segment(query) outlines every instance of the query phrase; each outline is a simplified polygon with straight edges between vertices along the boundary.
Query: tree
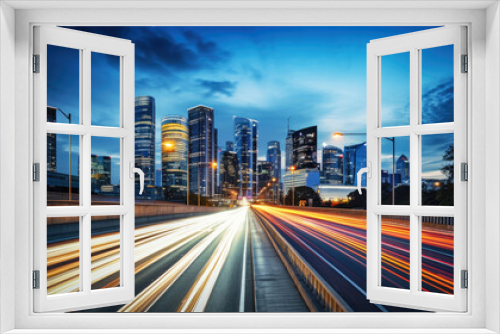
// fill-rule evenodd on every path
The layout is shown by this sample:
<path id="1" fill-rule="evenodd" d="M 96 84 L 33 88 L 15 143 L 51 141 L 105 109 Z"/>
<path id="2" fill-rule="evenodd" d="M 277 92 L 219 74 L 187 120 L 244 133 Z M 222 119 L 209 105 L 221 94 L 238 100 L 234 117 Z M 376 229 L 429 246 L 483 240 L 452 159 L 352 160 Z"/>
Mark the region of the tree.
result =
<path id="1" fill-rule="evenodd" d="M 298 206 L 300 201 L 302 200 L 306 200 L 308 204 L 306 205 L 309 205 L 309 199 L 313 199 L 313 206 L 317 206 L 316 207 L 321 205 L 321 199 L 318 193 L 311 188 L 309 187 L 303 186 L 299 186 L 301 187 L 295 187 L 295 199 L 294 197 L 295 206 Z M 293 196 L 292 189 L 289 189 L 285 198 L 285 205 L 292 205 L 292 198 Z"/>

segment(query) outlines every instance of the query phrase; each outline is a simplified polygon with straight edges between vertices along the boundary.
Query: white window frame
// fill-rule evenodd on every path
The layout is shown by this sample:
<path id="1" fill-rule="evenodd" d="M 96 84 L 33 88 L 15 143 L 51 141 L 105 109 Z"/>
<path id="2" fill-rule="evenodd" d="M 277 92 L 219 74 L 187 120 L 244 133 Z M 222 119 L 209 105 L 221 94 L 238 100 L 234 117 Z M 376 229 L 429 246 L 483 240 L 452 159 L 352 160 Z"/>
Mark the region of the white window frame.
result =
<path id="1" fill-rule="evenodd" d="M 466 127 L 467 105 L 467 73 L 461 72 L 461 56 L 467 54 L 466 27 L 458 26 L 442 27 L 391 37 L 372 40 L 367 47 L 367 163 L 371 170 L 367 177 L 367 298 L 373 303 L 403 307 L 409 305 L 422 310 L 444 310 L 462 312 L 467 309 L 467 290 L 461 287 L 461 270 L 467 270 L 467 181 L 462 181 L 460 177 L 461 163 L 467 163 L 467 142 Z M 454 252 L 453 259 L 454 293 L 450 294 L 434 293 L 422 291 L 422 260 L 422 230 L 421 219 L 424 216 L 454 217 Z M 422 50 L 447 45 L 453 45 L 454 122 L 445 123 L 423 124 L 421 120 L 422 116 L 422 98 L 421 75 Z M 422 166 L 421 161 L 422 147 L 421 136 L 431 134 L 454 134 L 454 167 L 456 171 L 454 183 L 454 206 L 425 206 L 421 205 Z M 409 289 L 401 289 L 381 286 L 382 261 L 382 241 L 381 220 L 383 215 L 409 216 L 409 266 Z M 383 127 L 382 122 L 383 115 L 381 98 L 382 82 L 382 57 L 409 52 L 409 74 L 410 102 L 409 115 L 410 123 L 406 125 Z M 383 205 L 381 201 L 381 168 L 382 142 L 383 138 L 398 138 L 408 136 L 410 143 L 410 205 Z"/>
<path id="2" fill-rule="evenodd" d="M 246 328 L 246 332 L 306 333 L 321 332 L 340 333 L 350 328 L 349 332 L 368 333 L 374 332 L 393 333 L 441 332 L 446 333 L 487 333 L 498 332 L 500 328 L 499 317 L 500 310 L 499 275 L 500 234 L 497 222 L 500 218 L 500 176 L 498 172 L 500 136 L 499 98 L 500 50 L 499 34 L 500 24 L 498 5 L 491 2 L 444 2 L 438 1 L 418 3 L 406 1 L 397 3 L 398 9 L 389 9 L 397 4 L 382 1 L 366 3 L 342 1 L 323 3 L 300 1 L 290 3 L 280 2 L 225 4 L 213 2 L 179 4 L 175 2 L 162 4 L 146 2 L 129 5 L 133 7 L 162 6 L 170 8 L 144 10 L 124 9 L 97 9 L 96 6 L 112 8 L 121 6 L 117 3 L 88 1 L 75 4 L 79 9 L 58 9 L 58 6 L 72 6 L 67 2 L 10 2 L 1 4 L 0 29 L 0 67 L 2 74 L 0 81 L 0 126 L 2 131 L 15 123 L 15 131 L 0 132 L 0 161 L 15 160 L 15 178 L 5 174 L 14 170 L 2 163 L 0 177 L 0 214 L 2 219 L 0 234 L 0 286 L 2 290 L 0 313 L 2 331 L 16 329 L 15 333 L 42 333 L 36 329 L 53 329 L 48 332 L 76 333 L 78 329 L 87 329 L 87 333 L 136 332 L 143 332 L 147 328 L 174 333 L 176 328 L 199 333 L 210 329 L 214 332 L 234 332 Z M 32 27 L 36 24 L 79 25 L 342 25 L 429 25 L 464 24 L 469 27 L 469 49 L 471 74 L 468 79 L 469 92 L 468 141 L 470 155 L 469 218 L 468 266 L 471 273 L 468 294 L 469 307 L 467 313 L 405 314 L 217 314 L 33 314 L 31 279 L 31 256 L 33 212 L 31 177 L 32 136 L 32 88 L 31 64 Z M 38 6 L 38 9 L 12 11 L 11 6 Z M 16 189 L 14 201 L 6 198 L 12 195 L 6 185 Z M 15 100 L 7 96 L 15 82 Z M 9 134 L 15 136 L 15 147 L 11 147 L 12 139 Z M 8 208 L 9 204 L 15 207 L 14 213 Z M 42 10 L 43 6 L 53 6 L 48 10 Z M 15 50 L 13 39 L 15 29 Z"/>
<path id="3" fill-rule="evenodd" d="M 134 174 L 130 172 L 134 165 L 135 122 L 134 95 L 134 44 L 127 40 L 83 32 L 58 27 L 34 26 L 34 54 L 39 55 L 39 73 L 33 76 L 34 92 L 34 162 L 39 163 L 39 181 L 33 184 L 34 218 L 34 270 L 39 270 L 39 288 L 34 290 L 34 312 L 63 311 L 71 311 L 107 305 L 118 305 L 131 301 L 135 295 L 134 241 L 135 221 Z M 47 295 L 47 217 L 79 217 L 79 292 Z M 78 49 L 80 69 L 79 79 L 79 124 L 47 122 L 47 45 Z M 78 206 L 47 206 L 47 133 L 79 136 L 80 166 L 80 202 Z M 111 288 L 91 290 L 91 232 L 92 216 L 112 216 L 117 214 L 120 218 L 120 238 L 119 264 L 120 286 Z M 119 57 L 120 68 L 119 75 L 120 96 L 115 97 L 119 100 L 119 125 L 115 127 L 92 125 L 91 98 L 91 85 L 92 51 Z M 91 145 L 92 137 L 105 137 L 118 139 L 120 143 L 120 200 L 118 205 L 92 205 L 90 185 L 91 181 Z"/>

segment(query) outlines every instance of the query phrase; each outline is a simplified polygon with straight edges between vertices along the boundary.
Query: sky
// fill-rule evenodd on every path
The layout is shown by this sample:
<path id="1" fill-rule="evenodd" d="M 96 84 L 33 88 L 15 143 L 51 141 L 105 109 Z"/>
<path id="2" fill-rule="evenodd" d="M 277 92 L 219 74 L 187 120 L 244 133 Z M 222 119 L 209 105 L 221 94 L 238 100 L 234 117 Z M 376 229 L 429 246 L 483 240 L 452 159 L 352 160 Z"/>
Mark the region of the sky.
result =
<path id="1" fill-rule="evenodd" d="M 324 143 L 340 146 L 363 142 L 365 136 L 346 136 L 342 139 L 331 138 L 332 132 L 366 132 L 366 45 L 370 40 L 422 30 L 429 27 L 349 27 L 72 27 L 79 30 L 132 40 L 135 45 L 135 85 L 136 95 L 150 95 L 156 99 L 156 167 L 161 169 L 161 117 L 172 114 L 187 115 L 187 109 L 200 104 L 214 108 L 215 125 L 219 130 L 219 146 L 224 149 L 226 140 L 234 140 L 233 115 L 259 120 L 259 157 L 265 159 L 268 141 L 280 140 L 283 160 L 288 119 L 293 130 L 318 125 L 318 158 Z M 453 65 L 450 61 L 453 50 L 451 46 L 422 51 L 422 105 L 423 123 L 453 121 Z M 409 120 L 409 57 L 407 53 L 382 57 L 382 126 L 407 125 Z M 116 57 L 93 53 L 92 59 L 92 125 L 117 125 L 119 63 Z M 57 50 L 49 54 L 48 103 L 76 115 L 78 110 L 78 50 Z M 444 142 L 442 138 L 426 138 L 422 154 L 427 159 L 422 167 L 424 176 L 441 177 L 442 155 L 452 139 L 449 135 Z M 94 153 L 115 156 L 116 150 L 110 153 L 104 141 L 97 139 L 92 142 Z M 409 145 L 403 145 L 406 139 L 401 138 L 396 146 L 396 156 L 404 154 L 409 158 Z M 383 155 L 382 168 L 392 170 L 392 156 Z M 57 148 L 63 156 L 68 147 L 61 144 Z M 58 121 L 67 122 L 60 114 Z"/>

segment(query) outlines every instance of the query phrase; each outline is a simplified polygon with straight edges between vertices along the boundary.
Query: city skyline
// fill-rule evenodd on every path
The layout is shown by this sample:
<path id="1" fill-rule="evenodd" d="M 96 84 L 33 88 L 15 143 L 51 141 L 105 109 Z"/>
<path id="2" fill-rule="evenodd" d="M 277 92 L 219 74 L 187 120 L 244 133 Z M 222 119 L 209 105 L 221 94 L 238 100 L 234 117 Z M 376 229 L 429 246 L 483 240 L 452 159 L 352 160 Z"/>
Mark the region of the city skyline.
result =
<path id="1" fill-rule="evenodd" d="M 260 123 L 258 159 L 265 159 L 268 141 L 276 140 L 280 142 L 283 153 L 285 153 L 288 117 L 291 130 L 318 125 L 318 163 L 322 162 L 322 144 L 342 146 L 364 142 L 362 137 L 331 138 L 331 132 L 366 132 L 366 45 L 370 40 L 430 28 L 426 27 L 71 27 L 77 29 L 117 37 L 131 39 L 136 45 L 136 95 L 148 95 L 156 98 L 156 170 L 161 169 L 161 118 L 175 113 L 187 118 L 187 109 L 200 104 L 208 105 L 216 111 L 216 126 L 219 130 L 219 144 L 233 139 L 232 128 L 232 116 L 257 119 Z M 423 103 L 427 109 L 448 108 L 453 100 L 453 89 L 442 105 L 436 102 L 436 94 L 443 91 L 450 92 L 449 78 L 444 78 L 449 71 L 438 60 L 446 55 L 445 50 L 437 52 L 432 61 L 426 61 L 426 73 L 435 73 L 423 76 L 424 87 L 439 82 L 439 90 L 424 89 Z M 387 103 L 388 124 L 393 125 L 406 110 L 408 96 L 397 82 L 404 79 L 405 64 L 401 57 L 392 61 L 398 71 L 388 71 L 389 90 L 394 92 L 391 96 L 381 95 Z M 74 92 L 75 80 L 68 79 L 77 72 L 69 65 L 64 65 L 56 80 L 50 81 L 58 95 L 57 106 L 67 111 L 74 110 L 79 102 L 66 92 Z M 99 84 L 98 76 L 94 76 L 99 89 L 93 89 L 93 99 L 104 108 L 115 109 L 115 100 L 104 97 L 116 94 L 116 88 Z M 116 73 L 116 63 L 105 57 L 94 57 L 93 66 L 98 73 Z M 435 154 L 423 172 L 437 176 L 442 164 L 441 157 Z M 91 115 L 96 124 L 102 124 L 109 116 L 101 112 Z M 434 152 L 442 152 L 442 142 L 429 143 L 437 147 Z M 384 159 L 382 169 L 390 169 L 390 159 Z M 108 155 L 104 148 L 100 147 L 97 154 Z M 284 170 L 286 154 L 282 154 L 282 170 Z M 48 61 L 60 63 L 57 55 Z M 423 113 L 431 118 L 440 113 Z M 409 156 L 407 150 L 399 153 Z M 59 150 L 64 149 L 63 145 L 58 145 Z"/>

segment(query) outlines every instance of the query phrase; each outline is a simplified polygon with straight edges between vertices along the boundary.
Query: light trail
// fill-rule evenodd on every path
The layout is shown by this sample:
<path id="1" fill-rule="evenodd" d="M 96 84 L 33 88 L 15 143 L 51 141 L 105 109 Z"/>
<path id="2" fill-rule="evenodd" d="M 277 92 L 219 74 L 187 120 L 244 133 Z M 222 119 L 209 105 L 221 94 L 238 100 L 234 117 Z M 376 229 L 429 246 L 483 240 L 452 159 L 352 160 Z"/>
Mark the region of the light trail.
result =
<path id="1" fill-rule="evenodd" d="M 218 277 L 229 254 L 232 245 L 238 233 L 246 221 L 249 210 L 248 206 L 237 210 L 240 212 L 236 213 L 235 214 L 230 226 L 217 246 L 217 247 L 209 260 L 197 277 L 195 282 L 184 299 L 182 301 L 177 310 L 179 312 L 203 312 L 205 309 Z"/>
<path id="2" fill-rule="evenodd" d="M 185 255 L 169 269 L 152 283 L 138 294 L 130 303 L 122 307 L 118 312 L 147 312 L 151 307 L 175 282 L 185 271 L 206 249 L 216 238 L 228 229 L 233 224 L 233 217 L 229 219 L 227 218 L 209 234 L 196 245 Z"/>
<path id="3" fill-rule="evenodd" d="M 184 219 L 136 228 L 135 241 L 135 250 L 136 274 L 153 264 L 158 260 L 194 240 L 213 231 L 216 227 L 232 217 L 233 211 L 228 211 L 199 217 Z M 79 291 L 79 255 L 79 239 L 49 244 L 47 248 L 47 261 L 48 265 L 47 282 L 48 294 L 58 294 Z M 112 232 L 91 237 L 92 249 L 92 289 L 119 286 L 119 271 L 120 267 L 119 258 L 119 232 Z"/>
<path id="4" fill-rule="evenodd" d="M 366 219 L 342 214 L 307 211 L 288 208 L 261 206 L 253 206 L 286 237 L 299 244 L 307 244 L 307 252 L 321 258 L 329 265 L 336 263 L 351 280 L 356 281 L 358 286 L 366 286 L 366 277 L 365 273 L 366 261 Z M 444 293 L 453 293 L 453 232 L 424 225 L 422 229 L 423 256 L 422 277 L 424 289 Z M 401 220 L 384 219 L 382 223 L 383 239 L 383 250 L 381 258 L 384 278 L 396 287 L 406 287 L 409 279 L 409 223 Z M 343 264 L 336 259 L 335 252 L 345 257 Z M 361 266 L 363 270 L 355 274 L 356 266 Z"/>

